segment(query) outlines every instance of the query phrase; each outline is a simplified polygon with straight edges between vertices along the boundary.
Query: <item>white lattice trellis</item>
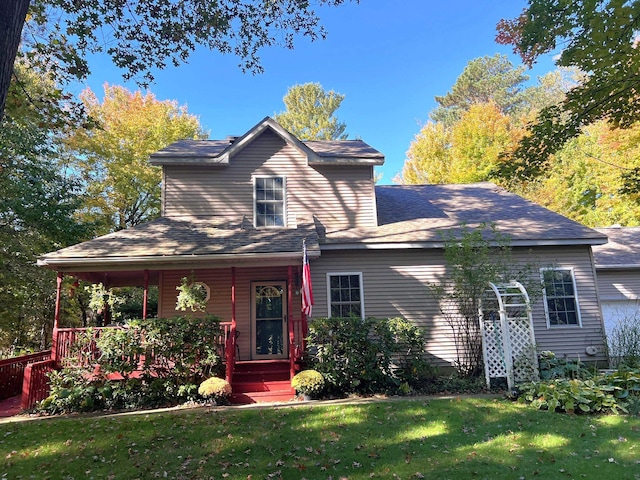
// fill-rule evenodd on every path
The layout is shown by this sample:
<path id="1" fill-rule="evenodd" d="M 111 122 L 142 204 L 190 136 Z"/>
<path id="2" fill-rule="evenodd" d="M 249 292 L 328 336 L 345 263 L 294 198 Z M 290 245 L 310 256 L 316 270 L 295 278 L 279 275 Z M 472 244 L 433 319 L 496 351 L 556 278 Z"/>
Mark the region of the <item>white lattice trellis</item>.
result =
<path id="1" fill-rule="evenodd" d="M 482 336 L 486 379 L 488 387 L 492 378 L 506 378 L 510 390 L 516 383 L 538 379 L 538 372 L 534 332 L 529 298 L 525 288 L 519 282 L 513 281 L 507 284 L 489 284 L 489 288 L 482 299 L 480 310 L 480 325 Z"/>

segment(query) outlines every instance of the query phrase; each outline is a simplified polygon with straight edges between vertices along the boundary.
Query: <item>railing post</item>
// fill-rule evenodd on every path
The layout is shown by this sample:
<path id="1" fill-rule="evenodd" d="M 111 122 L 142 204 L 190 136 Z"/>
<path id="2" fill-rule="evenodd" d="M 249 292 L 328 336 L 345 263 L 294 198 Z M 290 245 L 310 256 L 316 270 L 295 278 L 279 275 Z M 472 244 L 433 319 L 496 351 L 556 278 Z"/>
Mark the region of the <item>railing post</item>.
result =
<path id="1" fill-rule="evenodd" d="M 58 340 L 59 331 L 58 327 L 54 325 L 54 327 L 52 333 L 51 359 L 56 363 L 56 366 L 58 363 L 58 350 L 59 338 Z"/>
<path id="2" fill-rule="evenodd" d="M 26 410 L 30 408 L 30 400 L 32 384 L 31 380 L 32 372 L 32 364 L 28 364 L 25 368 L 24 372 L 22 389 L 21 402 L 21 409 Z"/>

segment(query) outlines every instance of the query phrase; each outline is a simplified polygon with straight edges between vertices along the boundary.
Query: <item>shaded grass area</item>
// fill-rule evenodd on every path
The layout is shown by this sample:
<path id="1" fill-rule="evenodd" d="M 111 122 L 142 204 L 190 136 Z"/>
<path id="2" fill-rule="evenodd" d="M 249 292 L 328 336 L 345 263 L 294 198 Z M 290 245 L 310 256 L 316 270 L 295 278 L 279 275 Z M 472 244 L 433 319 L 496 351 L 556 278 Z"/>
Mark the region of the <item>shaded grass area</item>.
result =
<path id="1" fill-rule="evenodd" d="M 424 478 L 453 479 L 585 478 L 640 479 L 640 418 L 623 416 L 572 416 L 539 411 L 526 406 L 501 400 L 456 398 L 447 400 L 407 399 L 340 404 L 309 404 L 293 407 L 203 409 L 106 417 L 53 418 L 34 421 L 0 424 L 0 478 L 103 479 L 165 478 L 178 479 L 359 479 L 376 478 L 399 479 Z"/>

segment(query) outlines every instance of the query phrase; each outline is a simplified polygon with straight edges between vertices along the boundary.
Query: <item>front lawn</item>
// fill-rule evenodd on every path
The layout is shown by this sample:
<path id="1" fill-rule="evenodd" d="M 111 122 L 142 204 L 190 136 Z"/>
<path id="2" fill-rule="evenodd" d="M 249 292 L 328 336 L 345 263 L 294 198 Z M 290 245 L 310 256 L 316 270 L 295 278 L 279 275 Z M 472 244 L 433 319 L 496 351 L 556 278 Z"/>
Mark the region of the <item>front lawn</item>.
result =
<path id="1" fill-rule="evenodd" d="M 145 479 L 158 478 L 181 479 L 357 479 L 380 478 L 395 479 L 438 478 L 480 479 L 585 478 L 640 479 L 640 417 L 568 415 L 535 410 L 525 405 L 490 399 L 461 399 L 441 400 L 404 398 L 395 400 L 373 400 L 360 403 L 310 404 L 288 407 L 198 409 L 101 417 L 49 418 L 32 421 L 0 424 L 0 478 L 21 479 Z"/>

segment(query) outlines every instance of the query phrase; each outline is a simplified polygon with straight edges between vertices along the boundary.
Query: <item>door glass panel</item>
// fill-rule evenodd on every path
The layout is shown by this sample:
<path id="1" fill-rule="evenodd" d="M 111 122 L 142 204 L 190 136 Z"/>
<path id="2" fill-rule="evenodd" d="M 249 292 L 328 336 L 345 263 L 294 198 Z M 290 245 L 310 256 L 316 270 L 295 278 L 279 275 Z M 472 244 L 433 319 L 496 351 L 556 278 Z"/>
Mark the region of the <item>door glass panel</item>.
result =
<path id="1" fill-rule="evenodd" d="M 255 351 L 256 355 L 282 355 L 284 352 L 284 336 L 283 332 L 284 320 L 284 288 L 279 285 L 255 285 Z"/>

